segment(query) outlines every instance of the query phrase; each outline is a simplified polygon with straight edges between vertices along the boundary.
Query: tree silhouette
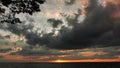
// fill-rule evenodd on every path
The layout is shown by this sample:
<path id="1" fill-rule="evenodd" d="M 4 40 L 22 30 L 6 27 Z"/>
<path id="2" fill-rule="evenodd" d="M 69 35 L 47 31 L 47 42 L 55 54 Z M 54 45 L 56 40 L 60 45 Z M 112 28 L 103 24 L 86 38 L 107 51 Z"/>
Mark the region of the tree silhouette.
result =
<path id="1" fill-rule="evenodd" d="M 15 23 L 21 23 L 21 22 L 18 17 L 17 19 L 15 16 L 15 14 L 23 13 L 27 13 L 31 15 L 35 12 L 40 12 L 41 11 L 40 8 L 40 4 L 42 4 L 46 1 L 44 0 L 0 0 L 0 20 L 1 18 L 0 22 L 3 23 L 5 22 L 14 24 Z M 9 10 L 9 14 L 5 14 L 6 10 L 4 7 L 8 8 Z"/>

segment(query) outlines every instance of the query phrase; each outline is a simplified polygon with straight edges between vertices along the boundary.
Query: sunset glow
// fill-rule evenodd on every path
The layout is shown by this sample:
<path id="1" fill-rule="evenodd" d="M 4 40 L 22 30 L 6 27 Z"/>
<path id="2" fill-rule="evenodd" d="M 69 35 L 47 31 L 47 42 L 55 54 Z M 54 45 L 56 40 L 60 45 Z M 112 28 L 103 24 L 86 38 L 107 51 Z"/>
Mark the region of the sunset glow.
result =
<path id="1" fill-rule="evenodd" d="M 119 60 L 120 60 L 120 59 L 91 59 L 89 60 L 59 60 L 47 61 L 45 62 L 49 62 L 53 63 L 51 62 L 58 63 L 70 63 L 74 62 L 72 63 L 81 62 L 120 62 Z"/>
<path id="2" fill-rule="evenodd" d="M 56 61 L 52 61 L 55 62 L 60 63 L 67 62 L 67 60 L 54 60 Z"/>

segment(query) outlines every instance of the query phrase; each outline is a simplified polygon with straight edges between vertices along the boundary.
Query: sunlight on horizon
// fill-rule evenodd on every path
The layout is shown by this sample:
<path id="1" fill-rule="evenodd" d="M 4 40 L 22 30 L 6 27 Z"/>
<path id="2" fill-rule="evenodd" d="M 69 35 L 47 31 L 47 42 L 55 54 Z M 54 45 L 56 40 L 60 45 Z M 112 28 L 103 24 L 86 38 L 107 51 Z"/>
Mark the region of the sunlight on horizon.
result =
<path id="1" fill-rule="evenodd" d="M 55 60 L 54 62 L 60 63 L 65 62 L 69 62 L 66 60 Z"/>
<path id="2" fill-rule="evenodd" d="M 47 61 L 48 62 L 53 63 L 51 62 L 56 63 L 73 63 L 86 62 L 119 62 L 119 59 L 90 59 L 88 60 L 59 60 Z"/>

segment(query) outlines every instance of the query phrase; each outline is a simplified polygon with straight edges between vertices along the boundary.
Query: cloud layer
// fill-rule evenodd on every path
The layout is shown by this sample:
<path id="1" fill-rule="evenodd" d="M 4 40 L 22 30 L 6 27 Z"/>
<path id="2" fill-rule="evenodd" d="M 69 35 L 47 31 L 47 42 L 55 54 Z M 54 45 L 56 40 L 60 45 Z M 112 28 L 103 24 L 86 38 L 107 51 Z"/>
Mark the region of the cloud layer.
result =
<path id="1" fill-rule="evenodd" d="M 24 61 L 25 59 L 38 60 L 55 60 L 59 58 L 64 59 L 69 59 L 67 60 L 74 59 L 72 60 L 83 59 L 119 59 L 119 55 L 120 49 L 119 50 L 120 40 L 120 34 L 119 29 L 120 23 L 119 16 L 116 16 L 116 12 L 120 11 L 118 10 L 119 3 L 116 4 L 116 1 L 115 4 L 112 0 L 108 2 L 107 2 L 106 6 L 103 5 L 101 0 L 100 4 L 97 0 L 86 0 L 85 3 L 81 0 L 69 0 L 71 1 L 65 0 L 46 0 L 46 2 L 42 5 L 41 6 L 41 12 L 35 13 L 31 16 L 27 14 L 23 14 L 23 13 L 16 15 L 16 17 L 19 17 L 22 22 L 21 24 L 0 24 L 0 29 L 2 30 L 0 36 L 0 58 L 4 60 L 14 60 L 15 56 L 17 56 Z M 13 59 L 11 59 L 7 57 L 11 57 Z M 15 58 L 18 60 L 20 59 Z"/>
<path id="2" fill-rule="evenodd" d="M 58 19 L 51 18 L 47 20 L 48 23 L 46 24 L 51 24 L 52 29 L 51 30 L 49 33 L 44 32 L 49 30 L 44 30 L 39 33 L 39 28 L 35 28 L 35 25 L 30 23 L 26 25 L 24 24 L 26 23 L 13 25 L 7 24 L 7 25 L 6 29 L 13 33 L 18 35 L 19 37 L 22 34 L 27 39 L 27 43 L 34 46 L 38 44 L 40 45 L 44 45 L 51 48 L 60 49 L 69 49 L 84 48 L 99 45 L 107 45 L 105 46 L 114 45 L 119 45 L 119 38 L 117 38 L 119 35 L 119 23 L 116 23 L 117 19 L 119 22 L 119 19 L 115 18 L 112 17 L 112 14 L 117 10 L 112 10 L 117 8 L 116 5 L 116 4 L 110 2 L 106 7 L 102 6 L 103 5 L 98 5 L 98 1 L 97 0 L 91 1 L 93 0 L 89 0 L 88 7 L 84 8 L 85 12 L 86 12 L 86 16 L 84 20 L 80 23 L 79 24 L 78 18 L 83 15 L 81 15 L 80 12 L 82 12 L 82 9 L 78 9 L 77 12 L 72 15 L 68 15 L 63 13 L 62 14 L 58 13 L 64 18 L 64 20 L 60 19 L 56 20 Z M 63 25 L 66 19 L 67 25 Z M 57 2 L 57 0 L 52 2 L 53 4 Z M 61 0 L 60 3 L 64 4 L 63 0 L 62 2 Z M 71 29 L 69 28 L 70 26 L 72 27 Z M 45 2 L 48 3 L 49 1 Z M 52 5 L 50 8 L 53 7 Z M 55 37 L 53 36 L 58 35 Z M 74 4 L 76 2 L 75 0 Z M 57 5 L 60 6 L 60 4 Z M 40 24 L 39 27 L 41 27 Z M 45 26 L 44 28 L 46 29 Z M 46 4 L 45 6 L 47 6 Z M 27 18 L 28 20 L 28 17 Z M 60 24 L 62 25 L 59 25 Z"/>

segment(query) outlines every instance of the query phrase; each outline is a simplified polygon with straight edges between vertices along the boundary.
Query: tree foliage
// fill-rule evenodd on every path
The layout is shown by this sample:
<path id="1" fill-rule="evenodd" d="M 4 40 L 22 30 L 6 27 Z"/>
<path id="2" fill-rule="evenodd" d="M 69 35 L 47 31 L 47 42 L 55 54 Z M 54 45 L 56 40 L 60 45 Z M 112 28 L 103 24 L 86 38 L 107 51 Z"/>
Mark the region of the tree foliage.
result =
<path id="1" fill-rule="evenodd" d="M 40 10 L 40 4 L 42 4 L 46 1 L 44 0 L 0 0 L 0 20 L 1 18 L 0 22 L 2 23 L 6 22 L 9 23 L 13 23 L 11 24 L 16 23 L 20 23 L 22 22 L 18 19 L 20 18 L 16 18 L 15 15 L 16 14 L 23 13 L 27 13 L 31 15 L 35 12 L 39 12 Z M 9 14 L 4 13 L 7 11 L 4 7 L 8 8 L 9 10 Z"/>

